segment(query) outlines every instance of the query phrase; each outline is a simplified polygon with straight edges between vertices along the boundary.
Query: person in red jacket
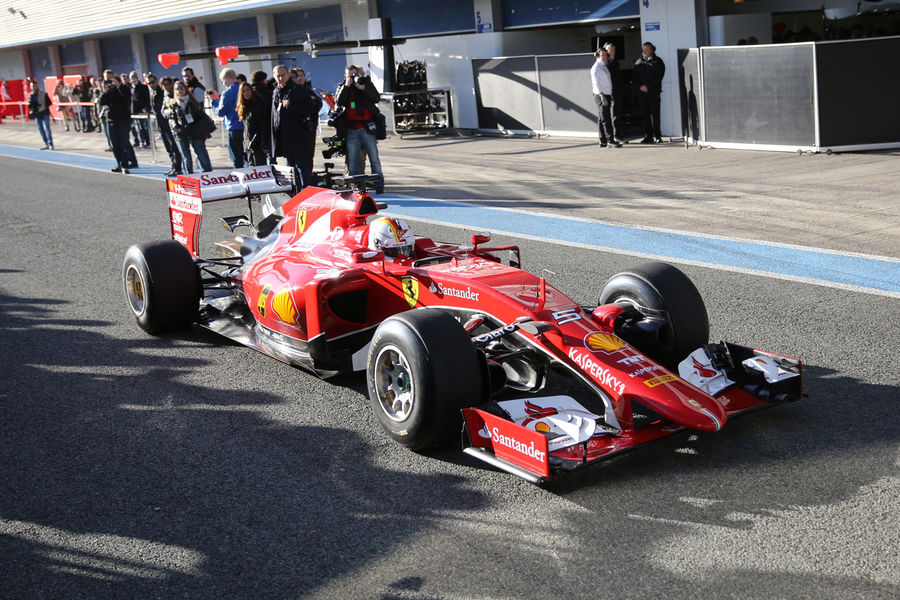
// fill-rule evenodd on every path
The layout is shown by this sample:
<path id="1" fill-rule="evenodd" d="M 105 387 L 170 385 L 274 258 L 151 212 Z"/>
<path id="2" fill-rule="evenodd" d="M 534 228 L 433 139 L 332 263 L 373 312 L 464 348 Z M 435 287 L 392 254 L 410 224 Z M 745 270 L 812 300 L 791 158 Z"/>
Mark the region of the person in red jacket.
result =
<path id="1" fill-rule="evenodd" d="M 373 174 L 379 175 L 379 180 L 376 184 L 376 193 L 384 193 L 384 178 L 377 147 L 375 115 L 378 113 L 377 104 L 380 98 L 380 94 L 362 68 L 351 65 L 345 70 L 345 81 L 336 100 L 336 105 L 346 119 L 347 126 L 346 149 L 349 163 L 348 170 L 350 176 L 362 174 L 360 155 L 360 148 L 367 154 Z"/>

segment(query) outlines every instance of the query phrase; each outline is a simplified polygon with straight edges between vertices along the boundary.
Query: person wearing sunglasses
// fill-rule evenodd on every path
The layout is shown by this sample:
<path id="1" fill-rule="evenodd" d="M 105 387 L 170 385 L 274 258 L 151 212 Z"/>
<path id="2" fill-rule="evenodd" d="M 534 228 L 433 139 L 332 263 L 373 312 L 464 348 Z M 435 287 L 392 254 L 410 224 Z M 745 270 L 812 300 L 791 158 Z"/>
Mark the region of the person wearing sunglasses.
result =
<path id="1" fill-rule="evenodd" d="M 190 151 L 192 147 L 202 171 L 207 172 L 212 170 L 210 158 L 205 145 L 208 135 L 199 128 L 198 124 L 203 118 L 203 107 L 190 92 L 187 85 L 181 80 L 175 80 L 173 86 L 173 95 L 165 100 L 163 111 L 163 115 L 167 118 L 181 157 L 180 171 L 188 174 L 193 173 L 193 163 Z"/>

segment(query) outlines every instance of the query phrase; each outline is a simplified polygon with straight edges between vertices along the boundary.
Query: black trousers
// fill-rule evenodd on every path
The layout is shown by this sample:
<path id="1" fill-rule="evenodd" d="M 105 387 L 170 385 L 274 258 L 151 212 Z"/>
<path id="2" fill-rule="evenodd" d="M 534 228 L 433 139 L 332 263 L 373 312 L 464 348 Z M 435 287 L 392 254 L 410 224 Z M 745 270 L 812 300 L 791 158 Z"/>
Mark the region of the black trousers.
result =
<path id="1" fill-rule="evenodd" d="M 612 119 L 612 130 L 613 138 L 620 140 L 624 140 L 624 135 L 622 117 L 622 110 L 624 109 L 625 103 L 621 93 L 617 93 L 614 91 L 610 108 L 610 112 Z"/>
<path id="2" fill-rule="evenodd" d="M 179 171 L 181 167 L 181 158 L 177 148 L 175 139 L 167 120 L 158 118 L 157 123 L 158 129 L 166 151 L 170 159 L 172 168 Z"/>
<path id="3" fill-rule="evenodd" d="M 609 95 L 602 96 L 594 93 L 594 98 L 598 111 L 598 125 L 599 139 L 601 143 L 606 143 L 611 142 L 614 137 L 612 126 L 611 109 L 611 100 L 613 98 Z M 604 98 L 607 101 L 604 103 Z"/>
<path id="4" fill-rule="evenodd" d="M 645 138 L 661 138 L 660 117 L 660 94 L 651 92 L 640 92 L 639 90 L 638 95 L 644 133 Z"/>

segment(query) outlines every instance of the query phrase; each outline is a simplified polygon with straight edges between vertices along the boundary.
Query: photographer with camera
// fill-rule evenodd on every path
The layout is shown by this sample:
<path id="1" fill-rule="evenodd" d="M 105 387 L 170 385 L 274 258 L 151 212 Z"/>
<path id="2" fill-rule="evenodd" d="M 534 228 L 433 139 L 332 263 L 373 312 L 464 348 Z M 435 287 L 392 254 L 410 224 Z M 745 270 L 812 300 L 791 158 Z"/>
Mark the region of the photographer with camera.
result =
<path id="1" fill-rule="evenodd" d="M 284 157 L 288 166 L 296 167 L 300 172 L 302 187 L 313 184 L 311 147 L 314 147 L 315 134 L 318 126 L 318 114 L 323 102 L 310 87 L 298 85 L 291 80 L 289 70 L 283 65 L 278 65 L 272 70 L 277 84 L 272 96 L 272 108 L 271 112 L 272 124 L 271 132 L 272 138 L 270 148 L 273 161 L 280 156 Z"/>
<path id="2" fill-rule="evenodd" d="M 107 108 L 108 133 L 113 152 L 118 165 L 111 171 L 129 173 L 128 169 L 138 167 L 133 147 L 129 139 L 129 135 L 132 123 L 131 114 L 131 103 L 132 99 L 131 88 L 110 72 L 104 82 L 104 91 L 99 100 L 99 105 Z"/>
<path id="3" fill-rule="evenodd" d="M 373 174 L 380 176 L 376 186 L 376 193 L 384 193 L 384 178 L 377 147 L 376 130 L 376 116 L 380 112 L 377 107 L 380 94 L 362 68 L 350 64 L 345 72 L 345 81 L 339 92 L 336 102 L 337 110 L 342 111 L 347 124 L 346 147 L 349 164 L 348 168 L 350 176 L 362 174 L 360 152 L 361 148 L 368 157 Z"/>

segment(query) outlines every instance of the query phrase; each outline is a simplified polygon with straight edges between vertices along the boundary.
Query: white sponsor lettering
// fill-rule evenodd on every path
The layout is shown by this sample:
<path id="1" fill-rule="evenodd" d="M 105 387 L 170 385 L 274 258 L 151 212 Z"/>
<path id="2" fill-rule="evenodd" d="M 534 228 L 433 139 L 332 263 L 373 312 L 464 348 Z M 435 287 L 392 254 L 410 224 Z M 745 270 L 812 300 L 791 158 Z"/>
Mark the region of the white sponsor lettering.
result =
<path id="1" fill-rule="evenodd" d="M 270 169 L 259 169 L 255 168 L 251 171 L 247 172 L 240 172 L 239 174 L 231 173 L 224 175 L 215 175 L 203 174 L 199 179 L 200 185 L 205 186 L 218 185 L 239 183 L 242 181 L 254 181 L 268 179 L 273 177 L 272 173 Z"/>
<path id="2" fill-rule="evenodd" d="M 551 313 L 552 318 L 560 325 L 582 319 L 581 315 L 578 313 L 576 308 L 573 308 Z"/>
<path id="3" fill-rule="evenodd" d="M 588 373 L 601 385 L 615 391 L 621 396 L 625 392 L 625 387 L 609 370 L 593 360 L 591 356 L 580 352 L 575 348 L 570 348 L 569 353 L 569 358 L 573 360 L 581 369 Z"/>
<path id="4" fill-rule="evenodd" d="M 477 302 L 481 293 L 476 292 L 472 292 L 470 286 L 463 290 L 446 286 L 438 282 L 437 284 L 440 294 L 453 297 L 469 300 Z"/>
<path id="5" fill-rule="evenodd" d="M 632 378 L 651 372 L 656 371 L 663 371 L 666 369 L 658 365 L 653 365 L 638 369 L 628 375 Z"/>
<path id="6" fill-rule="evenodd" d="M 546 454 L 542 451 L 536 449 L 533 441 L 527 445 L 523 442 L 512 437 L 501 434 L 498 427 L 492 428 L 492 442 L 499 444 L 541 462 L 546 462 Z"/>
<path id="7" fill-rule="evenodd" d="M 187 237 L 183 235 L 175 234 L 174 236 L 173 234 L 173 239 L 186 246 L 188 245 L 188 239 Z"/>
<path id="8" fill-rule="evenodd" d="M 173 211 L 171 216 L 173 225 L 174 224 L 181 225 L 183 222 L 183 215 L 184 214 L 179 211 Z"/>
<path id="9" fill-rule="evenodd" d="M 201 198 L 182 194 L 175 192 L 170 192 L 168 195 L 170 208 L 193 214 L 201 214 Z"/>
<path id="10" fill-rule="evenodd" d="M 626 357 L 617 361 L 616 360 L 617 364 L 631 365 L 645 360 L 644 356 L 637 354 L 637 355 Z"/>
<path id="11" fill-rule="evenodd" d="M 173 186 L 173 193 L 181 194 L 186 196 L 195 197 L 198 195 L 196 190 L 192 188 L 186 187 L 176 182 Z"/>
<path id="12" fill-rule="evenodd" d="M 236 175 L 232 174 L 224 176 L 211 176 L 204 174 L 199 178 L 200 184 L 204 186 L 225 184 L 230 183 L 238 183 L 239 179 Z"/>
<path id="13" fill-rule="evenodd" d="M 485 343 L 492 340 L 497 339 L 518 329 L 518 325 L 514 323 L 472 338 L 474 343 Z"/>

